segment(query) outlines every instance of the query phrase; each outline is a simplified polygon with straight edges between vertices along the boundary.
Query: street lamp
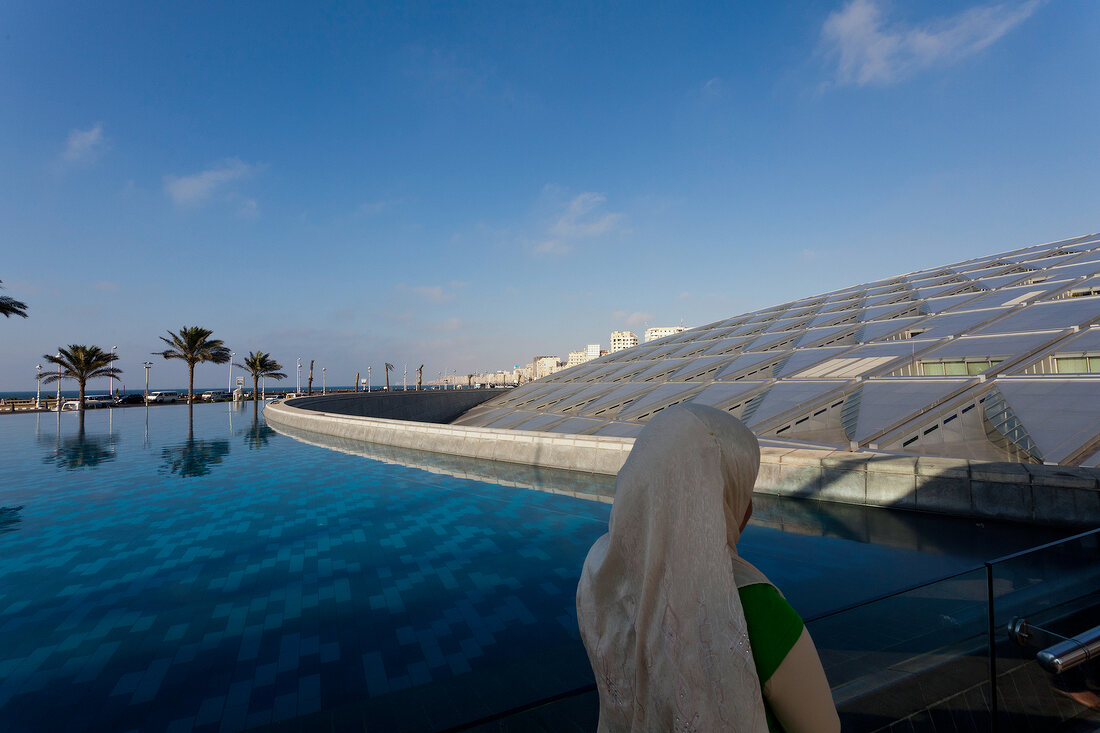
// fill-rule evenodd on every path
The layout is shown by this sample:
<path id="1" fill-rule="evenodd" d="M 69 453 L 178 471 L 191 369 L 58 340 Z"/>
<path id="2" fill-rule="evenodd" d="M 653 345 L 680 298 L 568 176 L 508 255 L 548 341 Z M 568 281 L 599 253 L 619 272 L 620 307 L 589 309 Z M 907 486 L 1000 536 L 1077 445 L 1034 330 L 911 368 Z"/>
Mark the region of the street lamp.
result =
<path id="1" fill-rule="evenodd" d="M 113 377 L 108 376 L 108 389 L 107 396 L 110 397 L 111 395 L 111 391 L 112 381 Z M 115 359 L 115 352 L 118 348 L 117 345 L 112 346 L 111 352 L 112 356 L 112 365 Z"/>
<path id="2" fill-rule="evenodd" d="M 235 352 L 231 352 L 230 356 L 231 356 L 229 363 L 229 371 L 228 392 L 232 393 L 233 390 L 232 385 L 232 371 L 233 365 L 232 358 L 235 357 Z"/>
<path id="3" fill-rule="evenodd" d="M 60 395 L 61 387 L 62 370 L 60 360 L 62 356 L 60 350 L 55 356 L 58 361 L 58 384 L 56 396 L 56 408 L 59 415 L 61 411 L 61 399 Z"/>
<path id="4" fill-rule="evenodd" d="M 35 368 L 36 368 L 36 391 L 35 410 L 40 409 L 40 397 L 41 379 L 41 375 L 42 365 L 38 364 Z"/>
<path id="5" fill-rule="evenodd" d="M 407 361 L 404 365 L 403 380 L 403 392 L 407 390 Z"/>
<path id="6" fill-rule="evenodd" d="M 148 404 L 149 384 L 149 371 L 153 363 L 149 361 L 143 362 L 145 370 L 145 392 L 144 396 L 146 404 Z"/>
<path id="7" fill-rule="evenodd" d="M 371 366 L 368 365 L 367 393 L 368 391 L 368 394 L 371 390 L 371 383 L 372 379 L 371 374 Z"/>
<path id="8" fill-rule="evenodd" d="M 301 391 L 301 360 L 300 356 L 297 360 L 297 377 L 296 394 Z"/>

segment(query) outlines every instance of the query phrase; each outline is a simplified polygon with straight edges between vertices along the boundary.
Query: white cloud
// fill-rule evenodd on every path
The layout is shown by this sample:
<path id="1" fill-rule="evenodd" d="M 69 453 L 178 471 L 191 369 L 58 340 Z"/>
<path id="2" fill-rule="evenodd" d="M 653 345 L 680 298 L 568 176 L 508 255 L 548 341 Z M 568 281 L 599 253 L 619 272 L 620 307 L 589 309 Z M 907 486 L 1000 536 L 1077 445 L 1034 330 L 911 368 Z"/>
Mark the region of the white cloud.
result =
<path id="1" fill-rule="evenodd" d="M 621 213 L 602 211 L 607 198 L 603 193 L 587 192 L 578 195 L 566 203 L 548 229 L 547 236 L 541 239 L 533 248 L 534 253 L 540 255 L 560 255 L 568 253 L 578 241 L 602 236 L 618 230 L 623 217 Z"/>
<path id="2" fill-rule="evenodd" d="M 451 301 L 456 297 L 457 291 L 468 286 L 469 282 L 451 281 L 447 287 L 439 285 L 423 285 L 411 286 L 403 283 L 398 285 L 398 290 L 410 293 L 425 301 L 435 304 L 439 304 Z"/>
<path id="3" fill-rule="evenodd" d="M 75 164 L 88 163 L 94 160 L 107 144 L 103 134 L 103 127 L 101 123 L 97 123 L 88 130 L 81 130 L 75 129 L 70 131 L 62 158 L 65 162 Z"/>
<path id="4" fill-rule="evenodd" d="M 238 216 L 245 218 L 255 218 L 259 216 L 259 209 L 257 201 L 254 199 L 250 198 L 243 201 L 237 211 Z"/>
<path id="5" fill-rule="evenodd" d="M 195 174 L 184 176 L 165 175 L 163 188 L 176 205 L 183 206 L 197 205 L 206 201 L 219 190 L 234 181 L 250 176 L 257 170 L 256 166 L 248 164 L 236 158 L 231 158 L 213 167 Z"/>
<path id="6" fill-rule="evenodd" d="M 882 0 L 850 0 L 843 8 L 830 14 L 822 27 L 822 44 L 826 53 L 836 61 L 835 81 L 839 85 L 888 85 L 929 67 L 951 64 L 987 48 L 1033 14 L 1043 0 L 979 6 L 920 25 L 892 22 L 884 15 Z"/>
<path id="7" fill-rule="evenodd" d="M 628 326 L 638 326 L 646 324 L 654 319 L 654 315 L 648 312 L 636 311 L 632 313 L 622 310 L 618 310 L 612 313 L 612 320 L 619 322 L 624 322 Z"/>

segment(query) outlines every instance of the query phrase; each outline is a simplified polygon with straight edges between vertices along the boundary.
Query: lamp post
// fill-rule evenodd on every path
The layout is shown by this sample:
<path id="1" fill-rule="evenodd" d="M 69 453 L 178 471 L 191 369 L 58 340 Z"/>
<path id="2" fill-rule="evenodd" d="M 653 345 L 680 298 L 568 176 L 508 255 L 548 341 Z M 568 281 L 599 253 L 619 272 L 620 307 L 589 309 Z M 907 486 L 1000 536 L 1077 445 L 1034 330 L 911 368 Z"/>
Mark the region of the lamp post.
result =
<path id="1" fill-rule="evenodd" d="M 367 393 L 368 391 L 368 394 L 371 390 L 371 383 L 372 379 L 371 374 L 371 366 L 368 365 Z"/>
<path id="2" fill-rule="evenodd" d="M 231 357 L 229 363 L 229 376 L 228 387 L 227 391 L 231 394 L 233 390 L 232 383 L 232 369 L 233 365 L 232 358 L 235 357 L 235 352 L 231 352 Z"/>
<path id="3" fill-rule="evenodd" d="M 297 373 L 296 394 L 301 391 L 301 360 L 300 356 L 297 360 Z"/>
<path id="4" fill-rule="evenodd" d="M 149 371 L 153 363 L 149 361 L 143 362 L 145 370 L 145 390 L 144 397 L 146 404 L 148 404 L 149 384 Z"/>
<path id="5" fill-rule="evenodd" d="M 322 395 L 326 395 L 326 367 L 322 367 Z"/>
<path id="6" fill-rule="evenodd" d="M 108 389 L 107 396 L 110 397 L 111 395 L 112 377 L 108 375 Z M 117 345 L 113 346 L 112 347 L 111 351 L 112 355 L 112 363 L 113 365 L 116 350 L 118 348 Z"/>
<path id="7" fill-rule="evenodd" d="M 61 400 L 60 396 L 62 372 L 60 361 L 58 364 L 58 377 L 56 397 L 56 408 L 59 415 L 61 411 Z M 55 357 L 60 360 L 62 355 L 59 350 Z"/>
<path id="8" fill-rule="evenodd" d="M 42 365 L 38 364 L 35 368 L 36 368 L 36 391 L 35 410 L 40 409 L 40 397 L 41 379 L 41 375 Z"/>
<path id="9" fill-rule="evenodd" d="M 404 365 L 403 378 L 403 392 L 407 390 L 407 361 Z"/>

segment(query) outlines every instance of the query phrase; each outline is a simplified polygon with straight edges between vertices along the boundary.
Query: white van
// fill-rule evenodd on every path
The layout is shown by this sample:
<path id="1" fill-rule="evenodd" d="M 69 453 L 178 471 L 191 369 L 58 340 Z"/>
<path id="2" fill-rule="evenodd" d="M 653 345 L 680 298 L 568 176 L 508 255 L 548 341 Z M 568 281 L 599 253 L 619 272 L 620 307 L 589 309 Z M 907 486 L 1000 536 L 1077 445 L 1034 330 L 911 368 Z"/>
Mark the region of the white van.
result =
<path id="1" fill-rule="evenodd" d="M 147 401 L 149 403 L 174 403 L 180 399 L 179 394 L 175 391 L 155 391 L 148 394 Z"/>

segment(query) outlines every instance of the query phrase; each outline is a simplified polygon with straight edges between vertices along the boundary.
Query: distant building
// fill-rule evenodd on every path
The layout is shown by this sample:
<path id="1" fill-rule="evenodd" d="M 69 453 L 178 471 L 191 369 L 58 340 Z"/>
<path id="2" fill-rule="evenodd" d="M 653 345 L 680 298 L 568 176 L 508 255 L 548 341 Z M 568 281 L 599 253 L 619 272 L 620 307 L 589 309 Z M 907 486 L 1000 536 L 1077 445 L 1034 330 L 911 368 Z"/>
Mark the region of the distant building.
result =
<path id="1" fill-rule="evenodd" d="M 674 327 L 657 327 L 645 329 L 644 341 L 648 342 L 660 339 L 669 336 L 683 332 L 688 329 L 682 326 Z"/>
<path id="2" fill-rule="evenodd" d="M 592 360 L 600 358 L 600 344 L 588 344 L 585 350 L 586 360 Z"/>
<path id="3" fill-rule="evenodd" d="M 610 336 L 610 352 L 615 352 L 630 348 L 638 345 L 638 338 L 632 331 L 613 331 Z"/>
<path id="4" fill-rule="evenodd" d="M 566 368 L 571 367 L 584 363 L 586 360 L 586 352 L 582 350 L 570 351 L 567 358 Z"/>
<path id="5" fill-rule="evenodd" d="M 534 365 L 535 379 L 541 378 L 555 373 L 561 369 L 562 365 L 559 357 L 555 356 L 537 356 L 534 360 Z"/>

